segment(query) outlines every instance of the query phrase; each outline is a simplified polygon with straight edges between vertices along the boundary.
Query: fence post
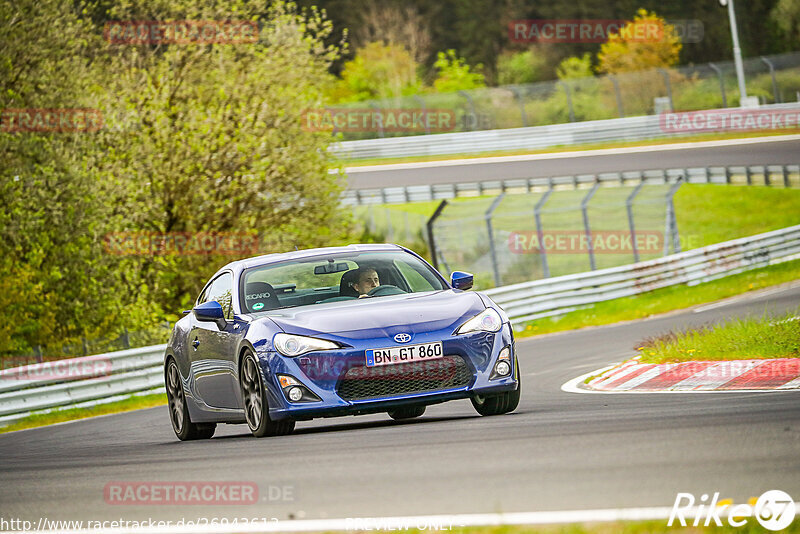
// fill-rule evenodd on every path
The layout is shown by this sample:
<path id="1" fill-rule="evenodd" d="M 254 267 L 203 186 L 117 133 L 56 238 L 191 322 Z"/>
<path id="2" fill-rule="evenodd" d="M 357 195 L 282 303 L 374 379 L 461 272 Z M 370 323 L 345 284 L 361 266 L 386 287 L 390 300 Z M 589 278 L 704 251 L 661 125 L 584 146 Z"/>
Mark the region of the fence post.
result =
<path id="1" fill-rule="evenodd" d="M 495 246 L 492 222 L 492 217 L 493 213 L 507 193 L 503 192 L 495 198 L 490 206 L 485 213 L 484 217 L 486 223 L 490 249 L 490 253 L 492 264 L 495 283 L 496 288 L 502 285 Z"/>
<path id="2" fill-rule="evenodd" d="M 657 69 L 662 75 L 664 79 L 666 89 L 670 107 L 670 112 L 674 112 L 674 106 L 672 92 L 671 83 L 668 71 L 662 68 Z"/>
<path id="3" fill-rule="evenodd" d="M 724 85 L 724 80 L 723 75 L 721 69 L 717 65 L 713 63 L 708 63 L 709 67 L 717 74 L 719 82 L 720 90 L 722 98 L 722 107 L 727 109 L 727 99 L 725 90 Z"/>
<path id="4" fill-rule="evenodd" d="M 640 260 L 636 237 L 634 220 L 633 209 L 633 203 L 636 197 L 644 185 L 643 181 L 636 185 L 636 186 L 630 195 L 626 198 L 626 208 L 628 219 L 634 258 L 634 263 L 638 263 Z"/>
<path id="5" fill-rule="evenodd" d="M 618 81 L 614 75 L 608 75 L 608 77 L 612 82 L 616 96 L 616 100 L 618 108 L 619 117 L 624 119 L 624 110 L 622 98 L 621 93 L 619 86 Z"/>
<path id="6" fill-rule="evenodd" d="M 523 128 L 528 126 L 527 121 L 524 105 L 520 89 L 517 87 L 510 87 L 509 89 L 515 97 L 518 102 L 519 107 L 520 111 L 520 115 Z"/>
<path id="7" fill-rule="evenodd" d="M 33 347 L 34 351 L 34 355 L 37 363 L 42 363 L 43 361 L 43 357 L 41 347 L 40 345 L 37 345 Z"/>
<path id="8" fill-rule="evenodd" d="M 672 186 L 666 196 L 667 206 L 667 213 L 665 229 L 664 256 L 668 255 L 671 240 L 673 254 L 681 251 L 678 230 L 674 207 L 674 196 L 677 191 L 684 181 L 681 175 Z"/>
<path id="9" fill-rule="evenodd" d="M 550 277 L 549 267 L 547 260 L 547 253 L 543 243 L 543 229 L 541 221 L 541 211 L 545 203 L 546 203 L 553 191 L 553 186 L 552 179 L 549 179 L 549 187 L 540 200 L 534 205 L 534 215 L 541 260 L 544 279 Z"/>
<path id="10" fill-rule="evenodd" d="M 384 138 L 383 120 L 382 122 L 383 117 L 380 113 L 380 108 L 373 100 L 369 100 L 368 104 L 371 108 L 378 111 L 377 116 L 378 134 L 380 138 Z"/>
<path id="11" fill-rule="evenodd" d="M 438 270 L 438 262 L 433 227 L 434 222 L 441 214 L 447 204 L 447 200 L 443 199 L 436 209 L 434 213 L 426 223 L 429 246 L 431 253 L 432 262 L 435 269 Z"/>
<path id="12" fill-rule="evenodd" d="M 391 213 L 388 208 L 384 208 L 386 218 L 387 228 L 386 233 L 387 237 L 387 241 L 394 241 L 394 231 L 391 218 Z"/>
<path id="13" fill-rule="evenodd" d="M 477 115 L 475 109 L 474 103 L 470 95 L 464 90 L 459 90 L 458 94 L 464 97 L 467 101 L 469 105 L 470 112 L 474 120 L 475 121 L 470 121 L 469 130 L 474 131 L 473 124 L 477 122 Z M 465 126 L 467 126 L 466 121 L 465 122 Z"/>
<path id="14" fill-rule="evenodd" d="M 760 56 L 760 60 L 767 65 L 770 71 L 771 78 L 772 82 L 774 99 L 774 103 L 781 103 L 780 93 L 777 84 L 775 71 L 774 64 L 767 58 L 763 56 Z"/>
<path id="15" fill-rule="evenodd" d="M 589 257 L 591 270 L 596 270 L 596 266 L 591 235 L 591 231 L 588 216 L 588 204 L 589 202 L 596 192 L 600 184 L 600 182 L 596 180 L 589 192 L 585 195 L 581 202 L 581 208 L 585 233 L 587 240 L 587 249 Z"/>
<path id="16" fill-rule="evenodd" d="M 427 118 L 426 108 L 424 100 L 418 95 L 413 95 L 414 100 L 418 103 L 422 111 L 422 116 L 425 117 L 425 124 L 426 134 L 430 134 L 430 126 L 429 122 Z"/>
<path id="17" fill-rule="evenodd" d="M 784 187 L 789 188 L 790 186 L 788 170 L 786 165 L 782 165 L 782 172 L 784 184 Z"/>
<path id="18" fill-rule="evenodd" d="M 130 339 L 129 332 L 127 328 L 128 327 L 123 327 L 123 332 L 122 337 L 123 345 L 125 349 L 130 349 Z"/>
<path id="19" fill-rule="evenodd" d="M 567 83 L 563 81 L 558 81 L 557 84 L 563 86 L 565 93 L 568 105 L 570 122 L 574 122 L 576 120 L 571 97 L 570 89 Z"/>

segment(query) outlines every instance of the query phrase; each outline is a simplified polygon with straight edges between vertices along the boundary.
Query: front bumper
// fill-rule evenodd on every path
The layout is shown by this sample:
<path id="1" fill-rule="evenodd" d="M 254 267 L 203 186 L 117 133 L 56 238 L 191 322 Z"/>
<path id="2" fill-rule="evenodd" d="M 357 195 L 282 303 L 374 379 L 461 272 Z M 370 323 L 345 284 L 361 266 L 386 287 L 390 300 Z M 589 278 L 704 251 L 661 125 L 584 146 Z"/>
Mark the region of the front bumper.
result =
<path id="1" fill-rule="evenodd" d="M 518 373 L 512 330 L 506 322 L 499 332 L 493 333 L 483 332 L 454 336 L 451 331 L 416 333 L 412 344 L 442 341 L 445 359 L 428 361 L 437 364 L 434 368 L 411 370 L 409 363 L 386 366 L 382 368 L 365 368 L 366 349 L 398 346 L 391 338 L 353 339 L 325 336 L 344 345 L 343 349 L 310 353 L 294 358 L 288 358 L 274 351 L 259 352 L 258 356 L 267 385 L 270 418 L 274 420 L 289 418 L 297 420 L 384 412 L 405 406 L 435 404 L 451 400 L 468 398 L 476 394 L 489 394 L 515 390 L 518 386 Z M 287 399 L 278 383 L 278 375 L 290 375 L 299 381 L 320 400 L 292 402 Z M 511 370 L 510 376 L 489 380 L 500 350 L 511 345 Z M 381 380 L 381 387 L 351 387 L 354 378 L 362 377 L 366 380 Z M 419 381 L 429 369 L 432 379 Z M 375 369 L 380 376 L 366 376 Z M 395 373 L 403 368 L 408 372 Z M 404 384 L 397 380 L 410 380 Z M 442 379 L 437 387 L 437 377 Z"/>

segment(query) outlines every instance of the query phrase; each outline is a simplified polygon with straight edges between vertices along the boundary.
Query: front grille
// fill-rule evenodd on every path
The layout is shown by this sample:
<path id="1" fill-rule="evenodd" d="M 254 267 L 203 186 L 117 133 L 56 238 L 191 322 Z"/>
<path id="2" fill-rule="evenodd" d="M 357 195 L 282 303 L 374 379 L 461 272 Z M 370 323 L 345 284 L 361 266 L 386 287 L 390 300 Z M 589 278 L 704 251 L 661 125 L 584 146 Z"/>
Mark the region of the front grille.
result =
<path id="1" fill-rule="evenodd" d="M 338 390 L 339 396 L 346 400 L 357 400 L 374 399 L 403 394 L 420 393 L 462 387 L 469 384 L 472 374 L 463 358 L 455 355 L 449 355 L 438 359 L 374 367 L 359 366 L 349 369 L 340 383 Z"/>

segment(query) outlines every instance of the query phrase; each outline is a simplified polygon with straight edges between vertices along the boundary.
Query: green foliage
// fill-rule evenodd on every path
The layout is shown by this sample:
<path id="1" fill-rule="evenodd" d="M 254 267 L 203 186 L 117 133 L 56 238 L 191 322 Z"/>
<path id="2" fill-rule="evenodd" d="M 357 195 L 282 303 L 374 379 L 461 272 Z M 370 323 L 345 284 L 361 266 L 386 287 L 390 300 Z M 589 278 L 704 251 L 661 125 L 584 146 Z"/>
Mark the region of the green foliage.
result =
<path id="1" fill-rule="evenodd" d="M 770 21 L 778 27 L 784 35 L 786 39 L 796 44 L 800 41 L 800 0 L 777 0 L 770 14 Z"/>
<path id="2" fill-rule="evenodd" d="M 608 41 L 602 45 L 598 54 L 599 72 L 612 73 L 646 70 L 644 69 L 669 67 L 677 63 L 682 45 L 673 26 L 665 23 L 664 19 L 652 12 L 648 12 L 644 9 L 638 9 L 633 21 L 621 28 L 619 33 L 610 35 Z M 642 38 L 637 36 L 637 29 L 657 27 L 658 38 Z"/>
<path id="3" fill-rule="evenodd" d="M 594 75 L 591 62 L 591 56 L 588 52 L 579 57 L 568 57 L 561 61 L 557 68 L 557 75 L 560 80 L 572 79 L 590 77 Z"/>
<path id="4" fill-rule="evenodd" d="M 418 93 L 422 86 L 417 76 L 418 65 L 406 49 L 399 45 L 372 42 L 357 51 L 354 59 L 345 63 L 342 72 L 342 79 L 335 87 L 330 96 L 333 101 L 345 102 L 387 98 Z"/>
<path id="5" fill-rule="evenodd" d="M 0 279 L 11 286 L 0 288 L 0 305 L 16 314 L 0 328 L 0 353 L 17 352 L 85 337 L 115 336 L 123 325 L 134 331 L 172 316 L 190 303 L 213 271 L 237 256 L 115 255 L 104 249 L 104 237 L 114 232 L 248 232 L 263 236 L 261 252 L 348 242 L 349 218 L 339 205 L 340 183 L 329 173 L 328 135 L 303 129 L 303 111 L 322 106 L 328 66 L 338 57 L 338 48 L 323 44 L 331 24 L 313 10 L 302 13 L 290 4 L 275 2 L 266 10 L 242 0 L 226 0 L 209 5 L 190 1 L 117 2 L 100 20 L 252 20 L 261 26 L 258 43 L 199 45 L 110 44 L 102 40 L 102 22 L 94 22 L 83 12 L 57 0 L 24 0 L 0 5 L 0 108 L 99 108 L 105 121 L 98 132 L 37 133 L 0 131 L 0 204 Z"/>
<path id="6" fill-rule="evenodd" d="M 445 93 L 479 88 L 485 86 L 484 76 L 479 72 L 472 72 L 470 66 L 466 63 L 464 59 L 457 56 L 455 50 L 450 49 L 445 52 L 439 52 L 434 66 L 438 71 L 437 77 L 434 81 L 433 86 L 436 91 Z M 483 67 L 479 64 L 475 67 L 479 70 Z"/>
<path id="7" fill-rule="evenodd" d="M 531 83 L 545 79 L 546 57 L 532 48 L 528 50 L 519 52 L 506 52 L 498 57 L 498 81 L 499 85 L 521 84 Z"/>

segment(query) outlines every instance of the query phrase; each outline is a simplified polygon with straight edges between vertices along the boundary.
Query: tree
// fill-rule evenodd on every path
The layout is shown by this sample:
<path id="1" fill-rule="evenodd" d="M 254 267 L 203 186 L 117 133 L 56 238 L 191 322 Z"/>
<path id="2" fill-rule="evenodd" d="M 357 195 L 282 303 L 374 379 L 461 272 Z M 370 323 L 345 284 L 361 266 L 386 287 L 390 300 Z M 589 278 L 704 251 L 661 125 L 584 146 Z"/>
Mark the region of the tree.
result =
<path id="1" fill-rule="evenodd" d="M 500 85 L 519 84 L 531 83 L 546 79 L 547 61 L 547 57 L 538 47 L 518 52 L 507 51 L 498 57 L 497 76 L 497 80 Z"/>
<path id="2" fill-rule="evenodd" d="M 263 237 L 261 253 L 342 242 L 349 228 L 340 208 L 341 184 L 327 171 L 332 164 L 327 148 L 331 134 L 313 131 L 303 122 L 306 110 L 322 108 L 327 69 L 339 50 L 321 43 L 331 26 L 316 10 L 300 13 L 292 5 L 274 1 L 264 14 L 249 1 L 229 0 L 210 4 L 187 1 L 182 5 L 171 1 L 145 12 L 134 2 L 117 3 L 111 15 L 119 20 L 227 20 L 233 12 L 237 19 L 258 22 L 261 28 L 257 43 L 169 46 L 134 45 L 124 46 L 109 45 L 109 62 L 104 68 L 115 75 L 108 82 L 103 108 L 112 110 L 122 106 L 136 117 L 134 129 L 106 133 L 107 155 L 100 163 L 105 181 L 123 181 L 126 189 L 119 202 L 129 207 L 126 216 L 130 229 L 158 232 L 254 232 Z M 224 256 L 154 256 L 134 259 L 147 284 L 165 310 L 177 310 L 191 302 L 212 271 L 236 257 Z"/>
<path id="3" fill-rule="evenodd" d="M 373 42 L 357 50 L 355 58 L 345 63 L 342 72 L 342 79 L 331 96 L 333 101 L 363 101 L 373 99 L 390 98 L 419 92 L 421 85 L 417 75 L 418 65 L 405 48 L 396 44 L 384 44 L 380 42 Z"/>
<path id="4" fill-rule="evenodd" d="M 341 183 L 327 171 L 332 164 L 327 148 L 330 133 L 311 131 L 302 120 L 307 109 L 322 106 L 326 72 L 339 50 L 322 42 L 331 27 L 317 11 L 300 12 L 290 4 L 272 1 L 267 11 L 242 0 L 222 0 L 211 6 L 191 0 L 118 1 L 108 13 L 90 11 L 97 5 L 47 0 L 23 0 L 0 3 L 0 116 L 0 204 L 0 305 L 15 312 L 0 329 L 0 353 L 17 352 L 63 340 L 116 334 L 122 326 L 135 329 L 176 314 L 193 300 L 203 283 L 218 267 L 236 256 L 118 256 L 103 247 L 112 232 L 235 232 L 260 234 L 262 252 L 338 244 L 346 240 L 350 222 L 340 206 Z M 236 44 L 114 44 L 101 38 L 104 20 L 245 20 L 261 25 L 256 41 Z M 21 132 L 7 126 L 13 109 L 94 108 L 103 118 L 102 127 L 91 131 Z"/>
<path id="5" fill-rule="evenodd" d="M 561 61 L 556 70 L 559 80 L 586 78 L 594 75 L 591 63 L 591 57 L 589 53 L 585 53 L 582 57 L 568 57 Z"/>
<path id="6" fill-rule="evenodd" d="M 438 72 L 437 78 L 434 81 L 434 89 L 438 92 L 454 92 L 462 90 L 469 90 L 477 88 L 485 87 L 484 75 L 479 72 L 472 72 L 470 67 L 463 58 L 459 58 L 454 50 L 451 49 L 446 52 L 439 52 L 437 59 L 434 65 Z M 478 64 L 477 69 L 481 69 L 482 65 Z"/>
<path id="7" fill-rule="evenodd" d="M 653 13 L 640 8 L 635 16 L 633 21 L 628 23 L 617 33 L 612 33 L 609 37 L 607 42 L 602 44 L 598 54 L 599 66 L 599 71 L 612 74 L 622 72 L 639 71 L 654 68 L 662 68 L 672 66 L 678 62 L 681 46 L 681 42 L 675 31 L 674 27 L 665 23 L 664 19 Z"/>
<path id="8" fill-rule="evenodd" d="M 770 14 L 770 20 L 782 31 L 785 36 L 787 41 L 795 45 L 791 49 L 796 49 L 800 39 L 800 0 L 778 0 Z"/>
<path id="9" fill-rule="evenodd" d="M 431 38 L 429 21 L 424 17 L 414 5 L 394 2 L 380 2 L 376 0 L 371 0 L 364 3 L 357 12 L 360 16 L 360 21 L 351 27 L 350 31 L 353 45 L 357 48 L 362 48 L 373 42 L 403 46 L 417 63 L 425 61 L 431 50 Z"/>

